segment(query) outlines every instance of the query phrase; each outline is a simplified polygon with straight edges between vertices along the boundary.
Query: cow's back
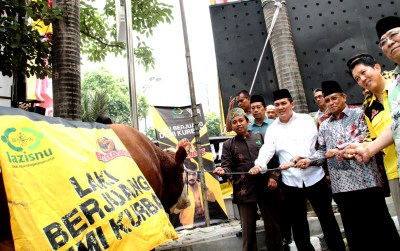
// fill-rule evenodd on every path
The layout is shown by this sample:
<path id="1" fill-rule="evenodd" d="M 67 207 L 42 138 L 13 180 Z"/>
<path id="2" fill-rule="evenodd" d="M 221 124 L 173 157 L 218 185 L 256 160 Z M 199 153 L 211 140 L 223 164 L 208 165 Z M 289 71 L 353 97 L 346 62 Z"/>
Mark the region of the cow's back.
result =
<path id="1" fill-rule="evenodd" d="M 160 169 L 161 165 L 158 151 L 159 151 L 153 143 L 144 135 L 132 127 L 120 124 L 112 124 L 110 126 L 125 146 L 149 183 L 158 197 L 161 198 L 162 194 L 163 181 L 162 177 L 162 173 Z"/>
<path id="2" fill-rule="evenodd" d="M 146 178 L 163 205 L 165 210 L 169 210 L 177 202 L 179 197 L 181 196 L 184 184 L 183 177 L 183 163 L 186 157 L 186 152 L 184 148 L 180 147 L 175 154 L 168 153 L 163 151 L 151 141 L 146 136 L 135 129 L 127 125 L 111 124 L 110 126 L 120 139 L 130 153 L 131 155 Z"/>

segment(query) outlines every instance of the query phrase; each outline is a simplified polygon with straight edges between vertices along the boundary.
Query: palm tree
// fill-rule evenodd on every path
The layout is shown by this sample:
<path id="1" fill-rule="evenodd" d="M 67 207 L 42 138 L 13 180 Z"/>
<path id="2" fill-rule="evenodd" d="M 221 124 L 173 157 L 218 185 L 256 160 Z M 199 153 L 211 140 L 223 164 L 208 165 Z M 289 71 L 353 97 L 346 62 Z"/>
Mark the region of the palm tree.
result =
<path id="1" fill-rule="evenodd" d="M 276 0 L 276 2 L 281 2 L 282 5 L 270 38 L 270 42 L 272 50 L 279 86 L 279 87 L 288 89 L 296 102 L 295 110 L 299 112 L 308 112 L 307 103 L 306 104 L 305 94 L 294 46 L 290 24 L 287 11 L 286 4 L 281 0 Z M 276 10 L 275 1 L 269 0 L 263 0 L 262 3 L 265 20 L 268 29 L 269 29 L 275 10 Z"/>
<path id="2" fill-rule="evenodd" d="M 109 101 L 107 90 L 105 89 L 101 89 L 103 90 L 96 90 L 94 94 L 90 92 L 84 93 L 82 95 L 82 121 L 87 122 L 94 122 L 99 115 L 108 115 L 108 110 L 110 103 L 110 99 Z"/>
<path id="3" fill-rule="evenodd" d="M 54 116 L 72 120 L 81 120 L 81 91 L 80 68 L 80 0 L 53 0 L 53 7 L 59 7 L 63 12 L 63 18 L 53 23 L 53 46 L 52 50 L 53 68 L 53 88 Z"/>

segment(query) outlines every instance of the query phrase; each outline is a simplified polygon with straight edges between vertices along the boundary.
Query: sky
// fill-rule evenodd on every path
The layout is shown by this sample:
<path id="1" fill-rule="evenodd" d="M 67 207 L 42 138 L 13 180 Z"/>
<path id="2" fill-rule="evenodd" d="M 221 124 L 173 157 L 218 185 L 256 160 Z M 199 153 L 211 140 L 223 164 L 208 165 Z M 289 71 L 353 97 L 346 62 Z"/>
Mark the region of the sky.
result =
<path id="1" fill-rule="evenodd" d="M 145 94 L 151 105 L 170 106 L 181 106 L 190 105 L 190 96 L 186 63 L 185 50 L 179 2 L 179 0 L 161 0 L 159 1 L 173 5 L 173 12 L 174 20 L 169 24 L 163 24 L 154 29 L 153 36 L 145 41 L 153 50 L 153 55 L 155 59 L 155 69 L 146 72 L 144 67 L 135 63 L 135 72 L 136 88 L 138 92 Z M 184 3 L 193 75 L 194 83 L 196 90 L 196 99 L 197 103 L 202 103 L 204 112 L 215 112 L 219 114 L 218 78 L 209 8 L 209 0 L 194 1 L 192 0 L 185 0 Z M 83 54 L 82 73 L 89 70 L 94 70 L 104 66 L 117 76 L 124 76 L 127 80 L 128 72 L 127 59 L 120 57 L 117 58 L 113 55 L 109 55 L 103 63 L 93 63 L 86 61 Z M 151 78 L 159 79 L 159 81 L 150 81 Z"/>

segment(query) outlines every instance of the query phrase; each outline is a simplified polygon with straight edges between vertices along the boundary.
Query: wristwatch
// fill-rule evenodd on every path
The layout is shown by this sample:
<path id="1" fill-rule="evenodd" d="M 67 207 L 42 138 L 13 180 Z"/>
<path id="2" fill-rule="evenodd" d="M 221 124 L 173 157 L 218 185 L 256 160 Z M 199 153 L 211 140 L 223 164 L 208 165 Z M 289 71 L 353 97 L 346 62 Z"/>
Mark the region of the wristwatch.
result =
<path id="1" fill-rule="evenodd" d="M 297 160 L 294 158 L 293 157 L 290 161 L 290 162 L 294 162 L 294 164 L 297 164 Z"/>

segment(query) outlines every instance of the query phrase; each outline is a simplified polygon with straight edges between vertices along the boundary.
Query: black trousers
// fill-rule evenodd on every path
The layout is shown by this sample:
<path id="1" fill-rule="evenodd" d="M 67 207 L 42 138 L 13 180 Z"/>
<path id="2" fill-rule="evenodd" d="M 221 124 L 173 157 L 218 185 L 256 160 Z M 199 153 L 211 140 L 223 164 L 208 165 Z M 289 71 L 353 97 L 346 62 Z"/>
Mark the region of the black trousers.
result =
<path id="1" fill-rule="evenodd" d="M 289 212 L 290 220 L 292 224 L 293 238 L 299 251 L 313 251 L 315 250 L 310 241 L 310 234 L 307 216 L 306 200 L 309 200 L 320 222 L 324 237 L 330 251 L 344 251 L 345 247 L 338 224 L 336 220 L 331 206 L 332 198 L 331 192 L 324 177 L 321 180 L 312 186 L 300 188 L 283 185 L 286 195 L 287 203 L 289 207 Z"/>
<path id="2" fill-rule="evenodd" d="M 277 213 L 276 204 L 271 203 L 261 200 L 262 201 L 240 204 L 238 205 L 242 227 L 242 233 L 243 242 L 242 251 L 257 251 L 256 228 L 256 222 L 258 217 L 257 210 L 257 204 L 258 204 L 264 223 L 266 246 L 268 251 L 283 251 L 283 249 L 278 221 Z"/>
<path id="3" fill-rule="evenodd" d="M 279 185 L 278 189 L 280 189 L 279 193 L 278 212 L 278 216 L 280 229 L 281 233 L 281 237 L 287 241 L 291 240 L 292 238 L 292 232 L 291 223 L 289 218 L 290 212 L 288 204 L 287 206 L 287 201 L 284 189 L 280 188 L 282 187 L 282 182 L 280 182 Z"/>
<path id="4" fill-rule="evenodd" d="M 389 213 L 384 196 L 384 192 L 382 188 L 372 188 L 335 194 L 333 195 L 340 211 L 349 247 L 351 251 L 386 250 L 384 251 L 396 250 L 400 250 L 400 238 L 394 223 Z"/>

